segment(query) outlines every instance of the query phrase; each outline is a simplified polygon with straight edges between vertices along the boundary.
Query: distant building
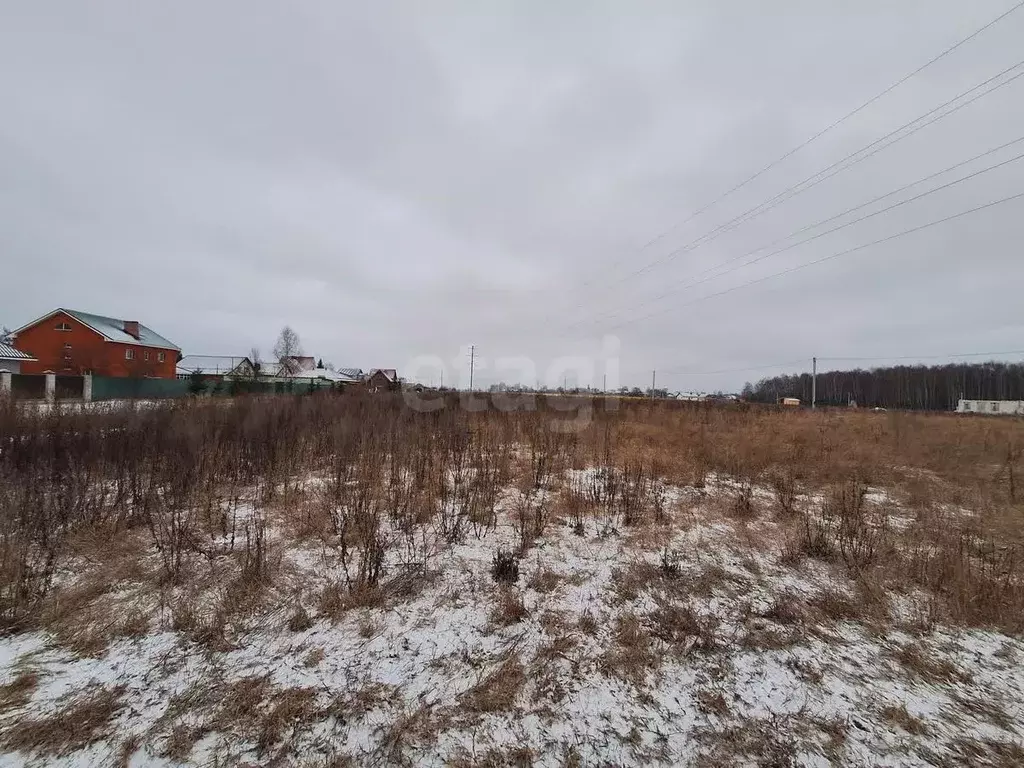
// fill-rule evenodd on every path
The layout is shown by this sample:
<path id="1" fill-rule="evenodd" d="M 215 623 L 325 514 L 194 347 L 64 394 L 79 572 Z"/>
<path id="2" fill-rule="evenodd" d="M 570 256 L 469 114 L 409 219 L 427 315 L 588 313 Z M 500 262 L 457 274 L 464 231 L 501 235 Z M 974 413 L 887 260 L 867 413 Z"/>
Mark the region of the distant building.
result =
<path id="1" fill-rule="evenodd" d="M 679 400 L 698 402 L 705 401 L 708 397 L 706 394 L 693 392 L 677 392 L 670 395 L 671 398 Z"/>
<path id="2" fill-rule="evenodd" d="M 35 359 L 21 363 L 21 373 L 37 374 L 49 372 L 68 375 L 91 373 L 101 376 L 124 377 L 175 378 L 180 349 L 167 339 L 136 320 L 125 320 L 62 308 L 52 311 L 11 333 L 14 347 Z"/>
<path id="3" fill-rule="evenodd" d="M 992 415 L 1024 415 L 1024 401 L 1016 400 L 972 400 L 960 399 L 957 408 L 958 413 L 972 413 Z"/>
<path id="4" fill-rule="evenodd" d="M 246 356 L 230 356 L 186 355 L 178 362 L 176 368 L 177 379 L 188 379 L 195 375 L 199 376 L 204 380 L 222 380 L 226 378 L 251 378 L 255 372 L 253 362 Z"/>
<path id="5" fill-rule="evenodd" d="M 299 371 L 293 374 L 282 374 L 283 378 L 305 381 L 318 380 L 347 385 L 359 383 L 360 379 L 347 374 L 340 370 L 335 371 L 327 368 L 314 368 L 312 369 Z"/>
<path id="6" fill-rule="evenodd" d="M 799 407 L 801 404 L 800 398 L 786 397 L 781 399 L 781 405 L 788 407 Z"/>
<path id="7" fill-rule="evenodd" d="M 387 391 L 400 389 L 400 385 L 396 369 L 371 369 L 365 380 L 367 388 L 371 391 Z"/>

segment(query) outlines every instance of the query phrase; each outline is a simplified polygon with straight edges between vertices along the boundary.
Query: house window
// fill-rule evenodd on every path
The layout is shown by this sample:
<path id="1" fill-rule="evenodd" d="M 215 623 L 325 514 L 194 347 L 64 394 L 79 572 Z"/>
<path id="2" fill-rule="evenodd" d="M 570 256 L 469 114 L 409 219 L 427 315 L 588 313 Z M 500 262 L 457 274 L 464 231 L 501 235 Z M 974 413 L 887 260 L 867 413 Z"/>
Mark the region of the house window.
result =
<path id="1" fill-rule="evenodd" d="M 148 362 L 150 358 L 150 353 L 147 349 L 144 353 L 144 359 L 147 363 Z"/>
<path id="2" fill-rule="evenodd" d="M 158 362 L 164 362 L 165 360 L 165 353 L 163 352 L 158 352 L 158 357 L 157 355 Z"/>
<path id="3" fill-rule="evenodd" d="M 61 322 L 56 325 L 55 329 L 58 331 L 71 331 L 71 326 L 65 322 Z"/>
<path id="4" fill-rule="evenodd" d="M 130 348 L 125 350 L 125 359 L 130 361 L 135 359 L 135 350 Z"/>

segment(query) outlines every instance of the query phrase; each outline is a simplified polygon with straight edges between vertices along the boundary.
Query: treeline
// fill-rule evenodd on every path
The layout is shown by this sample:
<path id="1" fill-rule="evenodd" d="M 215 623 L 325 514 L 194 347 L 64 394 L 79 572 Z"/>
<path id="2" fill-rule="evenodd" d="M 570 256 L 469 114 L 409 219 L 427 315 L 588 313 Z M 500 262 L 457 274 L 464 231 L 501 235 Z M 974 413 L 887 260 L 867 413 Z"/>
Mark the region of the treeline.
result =
<path id="1" fill-rule="evenodd" d="M 988 362 L 976 364 L 948 364 L 936 366 L 899 366 L 861 370 L 819 372 L 817 378 L 817 402 L 822 405 L 846 406 L 853 402 L 859 406 L 924 410 L 954 410 L 960 398 L 988 400 L 1024 400 L 1024 364 Z M 764 378 L 755 384 L 746 383 L 743 393 L 746 399 L 755 402 L 773 403 L 784 397 L 795 397 L 806 403 L 811 403 L 812 377 L 810 373 Z"/>

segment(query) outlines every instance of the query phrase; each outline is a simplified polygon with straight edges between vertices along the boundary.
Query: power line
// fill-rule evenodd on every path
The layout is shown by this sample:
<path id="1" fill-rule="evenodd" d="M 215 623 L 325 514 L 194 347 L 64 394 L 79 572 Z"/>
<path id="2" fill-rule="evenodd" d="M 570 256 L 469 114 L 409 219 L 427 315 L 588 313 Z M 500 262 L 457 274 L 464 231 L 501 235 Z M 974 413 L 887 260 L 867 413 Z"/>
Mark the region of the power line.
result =
<path id="1" fill-rule="evenodd" d="M 908 229 L 868 243 L 857 246 L 756 279 L 748 281 L 721 291 L 700 297 L 688 302 L 651 313 L 641 317 L 619 323 L 606 329 L 606 331 L 613 330 L 635 322 L 648 319 L 673 310 L 683 308 L 710 299 L 718 297 L 749 286 L 761 283 L 856 252 L 956 219 L 1011 201 L 1024 197 L 1024 191 L 1017 194 L 997 200 Z"/>
<path id="2" fill-rule="evenodd" d="M 635 252 L 641 253 L 680 227 L 688 223 L 718 203 L 744 187 L 784 161 L 882 98 L 901 85 L 1021 8 L 1024 4 L 1023 0 L 944 50 L 911 72 L 905 75 L 872 97 L 790 150 L 700 208 L 681 221 L 654 237 Z M 609 265 L 609 269 L 616 267 L 627 257 L 622 257 Z"/>
<path id="3" fill-rule="evenodd" d="M 610 288 L 636 277 L 663 263 L 703 245 L 768 211 L 901 141 L 906 138 L 1024 76 L 1023 71 L 941 114 L 936 113 L 977 90 L 984 87 L 1024 65 L 1024 59 L 1009 67 L 901 126 L 782 191 L 773 197 L 747 210 L 703 235 L 609 284 Z M 930 119 L 885 144 L 880 144 L 932 115 Z"/>
<path id="4" fill-rule="evenodd" d="M 1024 159 L 1024 152 L 1013 157 L 895 203 L 865 215 L 762 255 L 720 272 L 700 279 L 694 279 L 712 271 L 719 270 L 726 265 L 756 253 L 803 232 L 834 220 L 964 165 L 1011 145 L 1024 141 L 1023 136 L 1012 141 L 925 177 L 886 194 L 860 204 L 828 218 L 800 229 L 767 245 L 728 259 L 691 277 L 673 283 L 671 288 L 656 296 L 632 307 L 637 308 L 659 301 L 676 293 L 721 277 L 810 242 L 921 199 L 1009 164 Z M 597 319 L 615 317 L 628 308 L 600 315 Z"/>
<path id="5" fill-rule="evenodd" d="M 816 228 L 925 182 L 1013 145 L 1024 141 L 1024 135 L 929 175 L 916 180 L 896 189 L 847 209 L 830 217 L 805 226 L 756 249 L 731 258 L 696 273 L 689 278 L 677 281 L 672 285 L 675 286 L 719 269 L 727 264 L 754 254 L 790 239 L 802 233 Z M 622 313 L 621 309 L 603 313 L 593 318 L 595 321 L 616 316 Z M 666 292 L 637 306 L 659 300 L 669 294 Z M 581 323 L 577 322 L 569 325 L 570 329 Z"/>
<path id="6" fill-rule="evenodd" d="M 710 371 L 691 371 L 675 369 L 662 370 L 663 375 L 682 376 L 702 376 L 765 370 L 789 366 L 806 362 L 811 358 L 801 358 L 796 360 L 739 368 Z"/>
<path id="7" fill-rule="evenodd" d="M 1024 355 L 1024 350 L 1009 350 L 1011 351 L 991 352 L 955 353 L 936 355 L 914 355 L 892 356 L 858 357 L 820 357 L 817 359 L 833 362 L 875 361 L 914 360 L 981 357 L 1004 357 L 1012 355 Z"/>

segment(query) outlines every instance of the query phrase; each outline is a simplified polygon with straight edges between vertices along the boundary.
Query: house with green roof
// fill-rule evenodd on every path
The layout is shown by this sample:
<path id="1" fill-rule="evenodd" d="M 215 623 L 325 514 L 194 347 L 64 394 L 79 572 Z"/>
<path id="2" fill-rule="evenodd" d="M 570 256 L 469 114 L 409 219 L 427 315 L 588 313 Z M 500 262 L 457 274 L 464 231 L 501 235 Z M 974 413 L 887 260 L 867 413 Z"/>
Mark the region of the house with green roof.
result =
<path id="1" fill-rule="evenodd" d="M 88 373 L 100 376 L 174 379 L 176 365 L 182 353 L 178 346 L 138 320 L 127 320 L 62 308 L 58 308 L 12 332 L 13 346 L 35 360 L 21 362 L 21 373 L 54 373 L 60 375 L 78 375 Z"/>

